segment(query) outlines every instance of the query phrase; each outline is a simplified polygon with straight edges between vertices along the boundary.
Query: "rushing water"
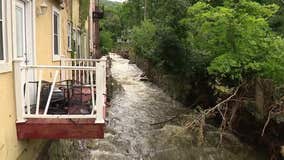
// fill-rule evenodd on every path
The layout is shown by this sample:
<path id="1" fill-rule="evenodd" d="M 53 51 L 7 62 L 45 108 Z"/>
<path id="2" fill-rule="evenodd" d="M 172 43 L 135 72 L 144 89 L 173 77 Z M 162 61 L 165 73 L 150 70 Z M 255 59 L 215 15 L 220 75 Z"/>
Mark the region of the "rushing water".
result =
<path id="1" fill-rule="evenodd" d="M 265 158 L 260 154 L 246 145 L 240 143 L 236 137 L 230 134 L 224 134 L 223 143 L 222 147 L 217 148 L 219 140 L 219 133 L 217 129 L 211 126 L 206 126 L 204 135 L 205 139 L 202 145 L 198 143 L 199 136 L 174 123 L 163 125 L 150 125 L 155 123 L 164 121 L 178 114 L 188 112 L 188 109 L 184 108 L 181 104 L 172 99 L 153 83 L 149 82 L 140 81 L 140 76 L 142 72 L 135 64 L 129 64 L 128 60 L 124 59 L 117 55 L 111 53 L 112 63 L 112 76 L 119 86 L 114 92 L 113 98 L 111 102 L 111 106 L 108 110 L 108 123 L 104 140 L 89 140 L 83 141 L 83 147 L 79 142 L 78 149 L 86 147 L 81 151 L 88 152 L 88 159 L 95 160 L 151 160 L 217 160 L 260 160 Z"/>

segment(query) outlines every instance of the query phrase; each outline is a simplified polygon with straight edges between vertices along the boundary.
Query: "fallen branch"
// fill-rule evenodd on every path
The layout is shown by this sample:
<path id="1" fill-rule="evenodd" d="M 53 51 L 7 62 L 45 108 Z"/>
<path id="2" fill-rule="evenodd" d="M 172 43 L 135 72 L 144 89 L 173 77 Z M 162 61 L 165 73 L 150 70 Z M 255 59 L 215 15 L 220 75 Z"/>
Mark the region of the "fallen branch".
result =
<path id="1" fill-rule="evenodd" d="M 175 115 L 177 116 L 174 116 L 171 118 L 164 121 L 159 122 L 150 124 L 151 125 L 158 125 L 166 123 L 172 121 L 177 118 L 179 118 L 179 115 Z"/>
<path id="2" fill-rule="evenodd" d="M 241 85 L 237 87 L 232 95 L 227 98 L 219 103 L 213 107 L 204 111 L 203 114 L 201 114 L 198 118 L 194 120 L 190 123 L 185 127 L 190 128 L 197 123 L 200 122 L 200 121 L 203 116 L 207 117 L 206 116 L 220 107 L 224 104 L 228 102 L 235 96 L 236 96 L 239 90 L 242 85 Z"/>
<path id="3" fill-rule="evenodd" d="M 262 130 L 262 132 L 261 136 L 263 137 L 265 133 L 265 131 L 271 119 L 272 110 L 273 110 L 272 108 L 269 112 L 268 117 Z"/>
<path id="4" fill-rule="evenodd" d="M 220 130 L 219 141 L 218 147 L 220 147 L 222 145 L 223 139 L 223 134 L 226 128 L 226 123 L 227 125 L 226 121 L 227 123 L 226 118 L 226 117 L 228 109 L 228 105 L 227 103 L 224 114 L 224 119 L 223 119 L 219 129 Z"/>
<path id="5" fill-rule="evenodd" d="M 264 136 L 266 129 L 271 120 L 271 117 L 274 116 L 278 115 L 279 114 L 284 113 L 281 109 L 277 111 L 274 111 L 278 109 L 278 108 L 282 108 L 280 107 L 277 108 L 277 105 L 276 107 L 272 107 L 271 110 L 270 110 L 266 121 L 264 127 L 263 127 L 261 136 Z"/>

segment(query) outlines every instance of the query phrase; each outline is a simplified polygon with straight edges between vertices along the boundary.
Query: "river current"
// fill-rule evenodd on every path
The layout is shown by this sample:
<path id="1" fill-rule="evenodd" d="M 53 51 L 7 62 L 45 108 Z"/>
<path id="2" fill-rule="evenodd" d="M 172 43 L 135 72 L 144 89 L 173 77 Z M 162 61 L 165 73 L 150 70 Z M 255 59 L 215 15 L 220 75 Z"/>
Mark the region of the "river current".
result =
<path id="1" fill-rule="evenodd" d="M 200 137 L 194 132 L 181 126 L 183 120 L 174 120 L 168 123 L 155 124 L 167 120 L 179 115 L 189 112 L 189 109 L 184 107 L 178 102 L 174 100 L 153 83 L 140 80 L 143 73 L 135 64 L 130 64 L 128 60 L 121 57 L 115 54 L 111 54 L 112 64 L 111 72 L 116 85 L 111 102 L 111 107 L 108 108 L 107 119 L 108 123 L 106 128 L 105 139 L 101 140 L 87 140 L 77 141 L 79 145 L 74 148 L 80 152 L 84 152 L 85 158 L 81 159 L 102 160 L 262 160 L 266 159 L 265 155 L 242 143 L 234 135 L 227 133 L 223 133 L 223 146 L 218 145 L 219 139 L 219 132 L 217 128 L 209 125 L 205 126 L 204 131 L 204 142 L 201 144 L 199 143 Z M 74 157 L 63 158 L 65 159 L 79 159 Z"/>

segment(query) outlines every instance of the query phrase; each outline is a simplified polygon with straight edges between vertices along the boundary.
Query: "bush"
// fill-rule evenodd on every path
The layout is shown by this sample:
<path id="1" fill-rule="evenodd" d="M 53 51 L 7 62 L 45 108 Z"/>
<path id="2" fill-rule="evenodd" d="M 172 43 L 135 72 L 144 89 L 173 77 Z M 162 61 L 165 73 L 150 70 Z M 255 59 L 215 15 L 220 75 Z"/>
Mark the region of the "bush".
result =
<path id="1" fill-rule="evenodd" d="M 145 21 L 139 26 L 137 26 L 132 29 L 130 37 L 131 46 L 134 48 L 135 53 L 148 59 L 156 61 L 158 58 L 155 52 L 157 48 L 157 42 L 156 35 L 157 29 L 155 25 L 151 22 L 149 21 Z"/>

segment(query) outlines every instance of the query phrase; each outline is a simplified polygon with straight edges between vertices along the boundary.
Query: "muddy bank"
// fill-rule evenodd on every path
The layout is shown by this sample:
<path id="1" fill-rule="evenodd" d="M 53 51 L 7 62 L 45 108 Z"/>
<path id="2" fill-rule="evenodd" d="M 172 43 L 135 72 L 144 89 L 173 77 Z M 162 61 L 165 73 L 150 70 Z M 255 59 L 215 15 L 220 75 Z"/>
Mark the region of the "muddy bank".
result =
<path id="1" fill-rule="evenodd" d="M 253 87 L 247 88 L 245 92 L 239 95 L 239 97 L 243 96 L 250 100 L 243 103 L 235 104 L 237 103 L 230 103 L 230 112 L 234 112 L 234 116 L 229 125 L 228 131 L 236 135 L 244 142 L 253 146 L 258 150 L 262 150 L 262 152 L 266 152 L 269 156 L 271 160 L 276 160 L 281 159 L 281 148 L 284 144 L 284 127 L 283 114 L 280 120 L 274 117 L 268 122 L 265 133 L 262 136 L 263 129 L 267 122 L 268 115 L 270 110 L 269 106 L 273 105 L 273 92 L 264 87 L 264 82 L 259 88 L 257 84 L 252 84 Z M 186 80 L 178 79 L 172 75 L 166 75 L 160 70 L 155 67 L 147 60 L 135 55 L 131 54 L 129 56 L 131 63 L 135 63 L 153 83 L 157 84 L 161 88 L 170 95 L 187 106 L 194 107 L 200 105 L 206 108 L 214 106 L 217 103 L 212 90 L 206 82 L 193 83 Z M 216 116 L 208 120 L 217 127 L 219 127 L 222 121 L 220 116 Z"/>
<path id="2" fill-rule="evenodd" d="M 126 57 L 124 53 L 122 55 L 130 60 L 130 63 L 135 63 L 144 73 L 149 79 L 149 80 L 157 85 L 173 98 L 184 104 L 187 107 L 191 108 L 195 106 L 201 105 L 206 106 L 211 106 L 215 104 L 216 99 L 213 95 L 213 91 L 206 80 L 201 80 L 197 82 L 193 82 L 189 79 L 186 79 L 182 78 L 182 75 L 178 76 L 178 75 L 165 74 L 164 70 L 159 69 L 152 64 L 149 60 L 143 58 L 130 53 Z"/>

